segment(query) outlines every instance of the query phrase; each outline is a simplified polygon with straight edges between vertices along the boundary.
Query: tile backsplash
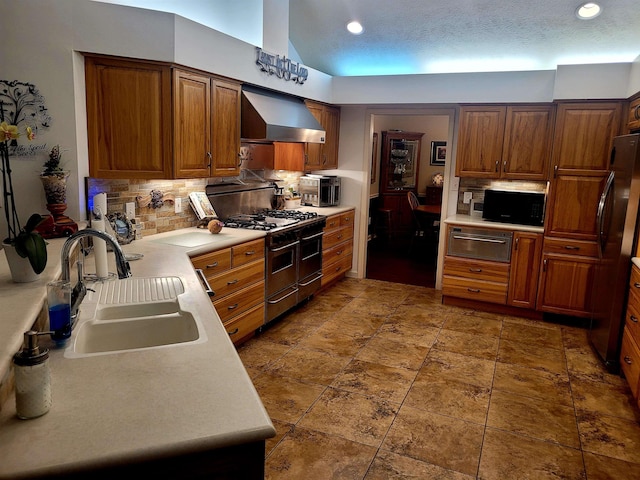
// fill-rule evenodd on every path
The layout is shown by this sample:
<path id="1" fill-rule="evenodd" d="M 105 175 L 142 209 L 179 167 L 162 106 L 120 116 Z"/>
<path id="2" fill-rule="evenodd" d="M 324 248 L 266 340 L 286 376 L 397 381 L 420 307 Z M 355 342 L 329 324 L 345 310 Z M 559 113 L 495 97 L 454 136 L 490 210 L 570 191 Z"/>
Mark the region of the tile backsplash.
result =
<path id="1" fill-rule="evenodd" d="M 470 204 L 464 204 L 464 192 L 471 192 L 473 200 L 482 203 L 484 200 L 484 191 L 489 188 L 494 188 L 504 190 L 533 191 L 536 192 L 547 192 L 547 182 L 531 181 L 495 180 L 489 179 L 479 179 L 462 177 L 460 180 L 460 186 L 458 191 L 457 210 L 457 214 L 469 214 Z"/>

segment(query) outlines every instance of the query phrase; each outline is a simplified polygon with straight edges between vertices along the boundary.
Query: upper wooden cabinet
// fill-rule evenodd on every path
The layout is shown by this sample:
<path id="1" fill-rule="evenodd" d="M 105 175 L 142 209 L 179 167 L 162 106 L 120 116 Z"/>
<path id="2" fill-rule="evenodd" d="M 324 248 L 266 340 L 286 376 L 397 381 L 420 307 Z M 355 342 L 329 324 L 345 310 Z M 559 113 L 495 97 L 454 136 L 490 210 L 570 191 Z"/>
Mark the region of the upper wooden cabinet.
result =
<path id="1" fill-rule="evenodd" d="M 171 91 L 171 70 L 168 66 L 151 62 L 134 61 L 97 57 L 86 57 L 85 62 L 89 161 L 90 176 L 98 178 L 172 178 Z"/>
<path id="2" fill-rule="evenodd" d="M 211 176 L 234 176 L 239 174 L 240 168 L 239 153 L 240 147 L 241 125 L 241 86 L 237 83 L 216 79 L 212 79 L 212 157 Z"/>
<path id="3" fill-rule="evenodd" d="M 460 122 L 456 170 L 456 175 L 480 178 L 498 178 L 532 180 L 545 180 L 548 176 L 548 168 L 552 144 L 555 109 L 553 105 L 543 104 L 539 105 L 495 106 L 462 106 L 460 112 Z"/>
<path id="4" fill-rule="evenodd" d="M 629 108 L 627 126 L 630 131 L 636 131 L 640 130 L 640 95 L 639 95 L 629 103 Z"/>
<path id="5" fill-rule="evenodd" d="M 558 106 L 553 148 L 552 163 L 555 174 L 591 174 L 595 171 L 604 171 L 608 169 L 613 138 L 620 132 L 622 112 L 622 104 L 618 102 L 594 102 L 592 103 L 562 103 Z"/>
<path id="6" fill-rule="evenodd" d="M 305 101 L 306 106 L 320 124 L 324 129 L 326 133 L 325 144 L 307 143 L 305 153 L 306 157 L 305 166 L 306 171 L 329 169 L 338 169 L 338 163 L 339 132 L 340 118 L 340 108 L 311 101 Z"/>

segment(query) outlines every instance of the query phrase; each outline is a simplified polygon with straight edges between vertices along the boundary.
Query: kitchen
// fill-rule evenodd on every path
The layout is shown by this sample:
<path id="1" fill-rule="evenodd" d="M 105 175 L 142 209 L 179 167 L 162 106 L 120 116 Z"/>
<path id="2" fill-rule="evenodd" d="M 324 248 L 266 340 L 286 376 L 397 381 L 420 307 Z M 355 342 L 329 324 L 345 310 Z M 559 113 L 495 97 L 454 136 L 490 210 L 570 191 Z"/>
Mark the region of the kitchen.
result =
<path id="1" fill-rule="evenodd" d="M 367 185 L 367 165 L 369 142 L 366 136 L 368 122 L 367 115 L 398 110 L 397 106 L 388 108 L 356 106 L 342 108 L 341 119 L 341 138 L 348 136 L 353 142 L 340 142 L 340 170 L 338 174 L 345 178 L 346 183 L 344 202 L 349 205 L 364 205 L 369 193 L 361 185 Z M 474 87 L 468 89 L 472 97 L 470 101 L 481 103 L 489 101 L 510 101 L 509 96 L 517 97 L 517 101 L 529 102 L 548 101 L 550 94 L 540 95 L 534 92 L 540 92 L 535 86 L 541 83 L 548 85 L 552 76 L 545 73 L 522 74 L 469 75 L 467 79 Z M 145 51 L 147 43 L 141 39 L 132 40 L 127 48 L 121 47 L 114 37 L 127 38 L 135 34 L 129 31 L 123 31 L 121 35 L 107 35 L 102 26 L 82 16 L 85 9 L 100 8 L 100 18 L 109 18 L 114 14 L 112 9 L 94 6 L 90 7 L 83 6 L 74 11 L 66 10 L 63 16 L 81 24 L 82 34 L 79 43 L 72 48 L 83 51 L 98 51 L 136 58 L 164 58 L 164 52 L 157 56 Z M 589 93 L 576 91 L 574 80 L 583 76 L 585 71 L 596 72 L 594 78 L 603 73 L 603 83 L 607 83 L 617 93 L 622 82 L 619 78 L 628 78 L 629 69 L 625 66 L 613 66 L 609 68 L 590 67 L 566 67 L 559 69 L 555 77 L 555 89 L 560 92 L 565 89 L 565 95 L 559 94 L 556 98 L 590 97 Z M 373 83 L 376 79 L 356 79 L 340 78 L 334 83 L 343 85 L 344 89 L 336 91 L 337 98 L 331 103 L 342 104 L 356 102 L 366 105 L 372 102 L 366 98 L 366 90 L 360 90 L 359 86 Z M 438 89 L 428 88 L 432 79 L 426 77 L 427 88 L 418 88 L 408 85 L 407 96 L 412 104 L 416 102 L 423 104 L 455 104 L 460 100 L 454 95 L 446 95 L 438 94 Z M 362 268 L 364 253 L 360 247 L 365 215 L 359 215 L 358 219 L 359 225 L 355 231 L 353 276 L 363 276 Z M 66 53 L 60 53 L 59 64 L 69 67 L 52 73 L 61 76 L 60 85 L 73 85 L 71 64 L 78 61 L 78 57 L 70 57 L 67 50 L 63 49 Z M 67 86 L 60 88 L 57 97 L 49 93 L 56 111 L 69 111 L 69 105 L 76 105 L 73 101 L 73 92 Z M 82 190 L 80 178 L 86 176 L 85 166 L 78 166 L 77 178 L 78 191 L 74 193 L 75 198 L 70 203 L 72 211 L 82 212 L 83 208 L 80 194 Z M 16 33 L 16 38 L 23 38 L 25 32 L 32 28 L 33 12 L 29 16 L 25 15 L 22 24 L 18 22 L 8 30 Z M 202 68 L 203 70 L 236 76 L 222 70 L 229 67 L 222 57 L 216 64 L 215 68 Z M 504 79 L 507 88 L 503 90 L 504 96 L 496 96 L 493 84 L 490 89 L 489 82 Z M 188 26 L 195 29 L 198 35 L 213 35 L 180 19 L 178 29 Z M 257 83 L 265 81 L 267 87 L 287 88 L 271 80 L 261 77 Z M 445 200 L 445 211 L 454 211 L 451 205 L 456 203 L 450 194 Z M 156 32 L 152 38 L 158 40 L 159 45 L 166 46 L 166 38 Z M 447 140 L 448 144 L 455 146 L 454 129 L 450 128 Z M 42 21 L 41 31 L 55 30 L 53 26 Z M 253 52 L 248 47 L 240 58 L 253 58 Z M 165 17 L 159 14 L 157 19 L 163 26 L 167 26 Z M 27 171 L 33 171 L 33 165 L 15 167 Z M 455 108 L 451 107 L 450 121 L 453 126 Z M 448 165 L 447 177 L 452 178 L 452 165 Z M 322 75 L 318 75 L 319 83 L 329 83 Z M 627 98 L 632 92 L 623 95 L 616 93 L 613 97 Z M 70 113 L 60 118 L 73 119 L 75 114 Z M 149 19 L 140 17 L 139 24 L 148 23 Z M 400 84 L 405 86 L 408 79 L 400 79 Z M 252 67 L 251 62 L 247 60 L 246 70 Z M 79 140 L 77 145 L 84 145 L 87 141 Z M 67 38 L 64 42 L 69 46 L 71 39 Z M 44 17 L 47 12 L 46 8 L 40 13 Z M 317 98 L 331 98 L 318 94 Z M 132 22 L 136 16 L 140 12 L 134 12 Z M 310 84 L 310 88 L 316 88 L 317 84 Z M 101 46 L 91 45 L 92 40 Z M 75 144 L 75 139 L 66 143 Z M 422 110 L 430 110 L 422 105 Z M 77 118 L 84 118 L 79 113 Z M 248 76 L 255 75 L 249 71 Z M 451 189 L 447 188 L 446 196 Z M 89 12 L 84 13 L 90 18 Z M 27 42 L 35 40 L 24 39 Z M 197 56 L 197 51 L 191 54 Z M 77 135 L 82 136 L 81 131 Z"/>

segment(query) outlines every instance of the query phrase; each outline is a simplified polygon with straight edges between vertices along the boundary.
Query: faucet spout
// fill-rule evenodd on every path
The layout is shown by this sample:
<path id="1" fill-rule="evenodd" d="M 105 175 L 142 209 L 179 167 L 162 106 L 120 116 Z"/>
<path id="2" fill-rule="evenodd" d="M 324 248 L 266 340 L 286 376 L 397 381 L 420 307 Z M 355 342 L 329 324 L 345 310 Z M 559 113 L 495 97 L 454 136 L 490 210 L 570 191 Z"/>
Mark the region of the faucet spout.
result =
<path id="1" fill-rule="evenodd" d="M 131 276 L 130 266 L 122 249 L 114 237 L 105 232 L 90 228 L 86 228 L 71 235 L 65 242 L 61 251 L 61 281 L 70 282 L 70 267 L 69 262 L 72 246 L 78 239 L 91 236 L 103 239 L 106 243 L 110 245 L 115 255 L 118 278 L 123 279 Z M 72 292 L 71 305 L 71 309 L 72 323 L 76 316 L 80 305 L 86 293 L 86 287 L 82 279 L 82 272 L 80 269 L 78 281 Z"/>

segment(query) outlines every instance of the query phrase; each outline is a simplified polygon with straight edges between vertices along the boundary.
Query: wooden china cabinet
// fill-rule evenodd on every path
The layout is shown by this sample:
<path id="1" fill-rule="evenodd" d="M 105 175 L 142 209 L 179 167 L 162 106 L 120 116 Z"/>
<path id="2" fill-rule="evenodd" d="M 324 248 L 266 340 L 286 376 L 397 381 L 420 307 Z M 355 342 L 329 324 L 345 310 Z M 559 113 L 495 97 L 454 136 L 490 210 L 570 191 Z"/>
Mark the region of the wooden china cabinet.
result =
<path id="1" fill-rule="evenodd" d="M 424 133 L 393 130 L 382 132 L 382 145 L 380 185 L 379 189 L 381 197 L 381 208 L 391 210 L 393 224 L 396 232 L 405 233 L 411 229 L 412 221 L 412 214 L 407 197 L 407 191 L 416 192 L 418 179 L 421 145 L 422 138 Z"/>

